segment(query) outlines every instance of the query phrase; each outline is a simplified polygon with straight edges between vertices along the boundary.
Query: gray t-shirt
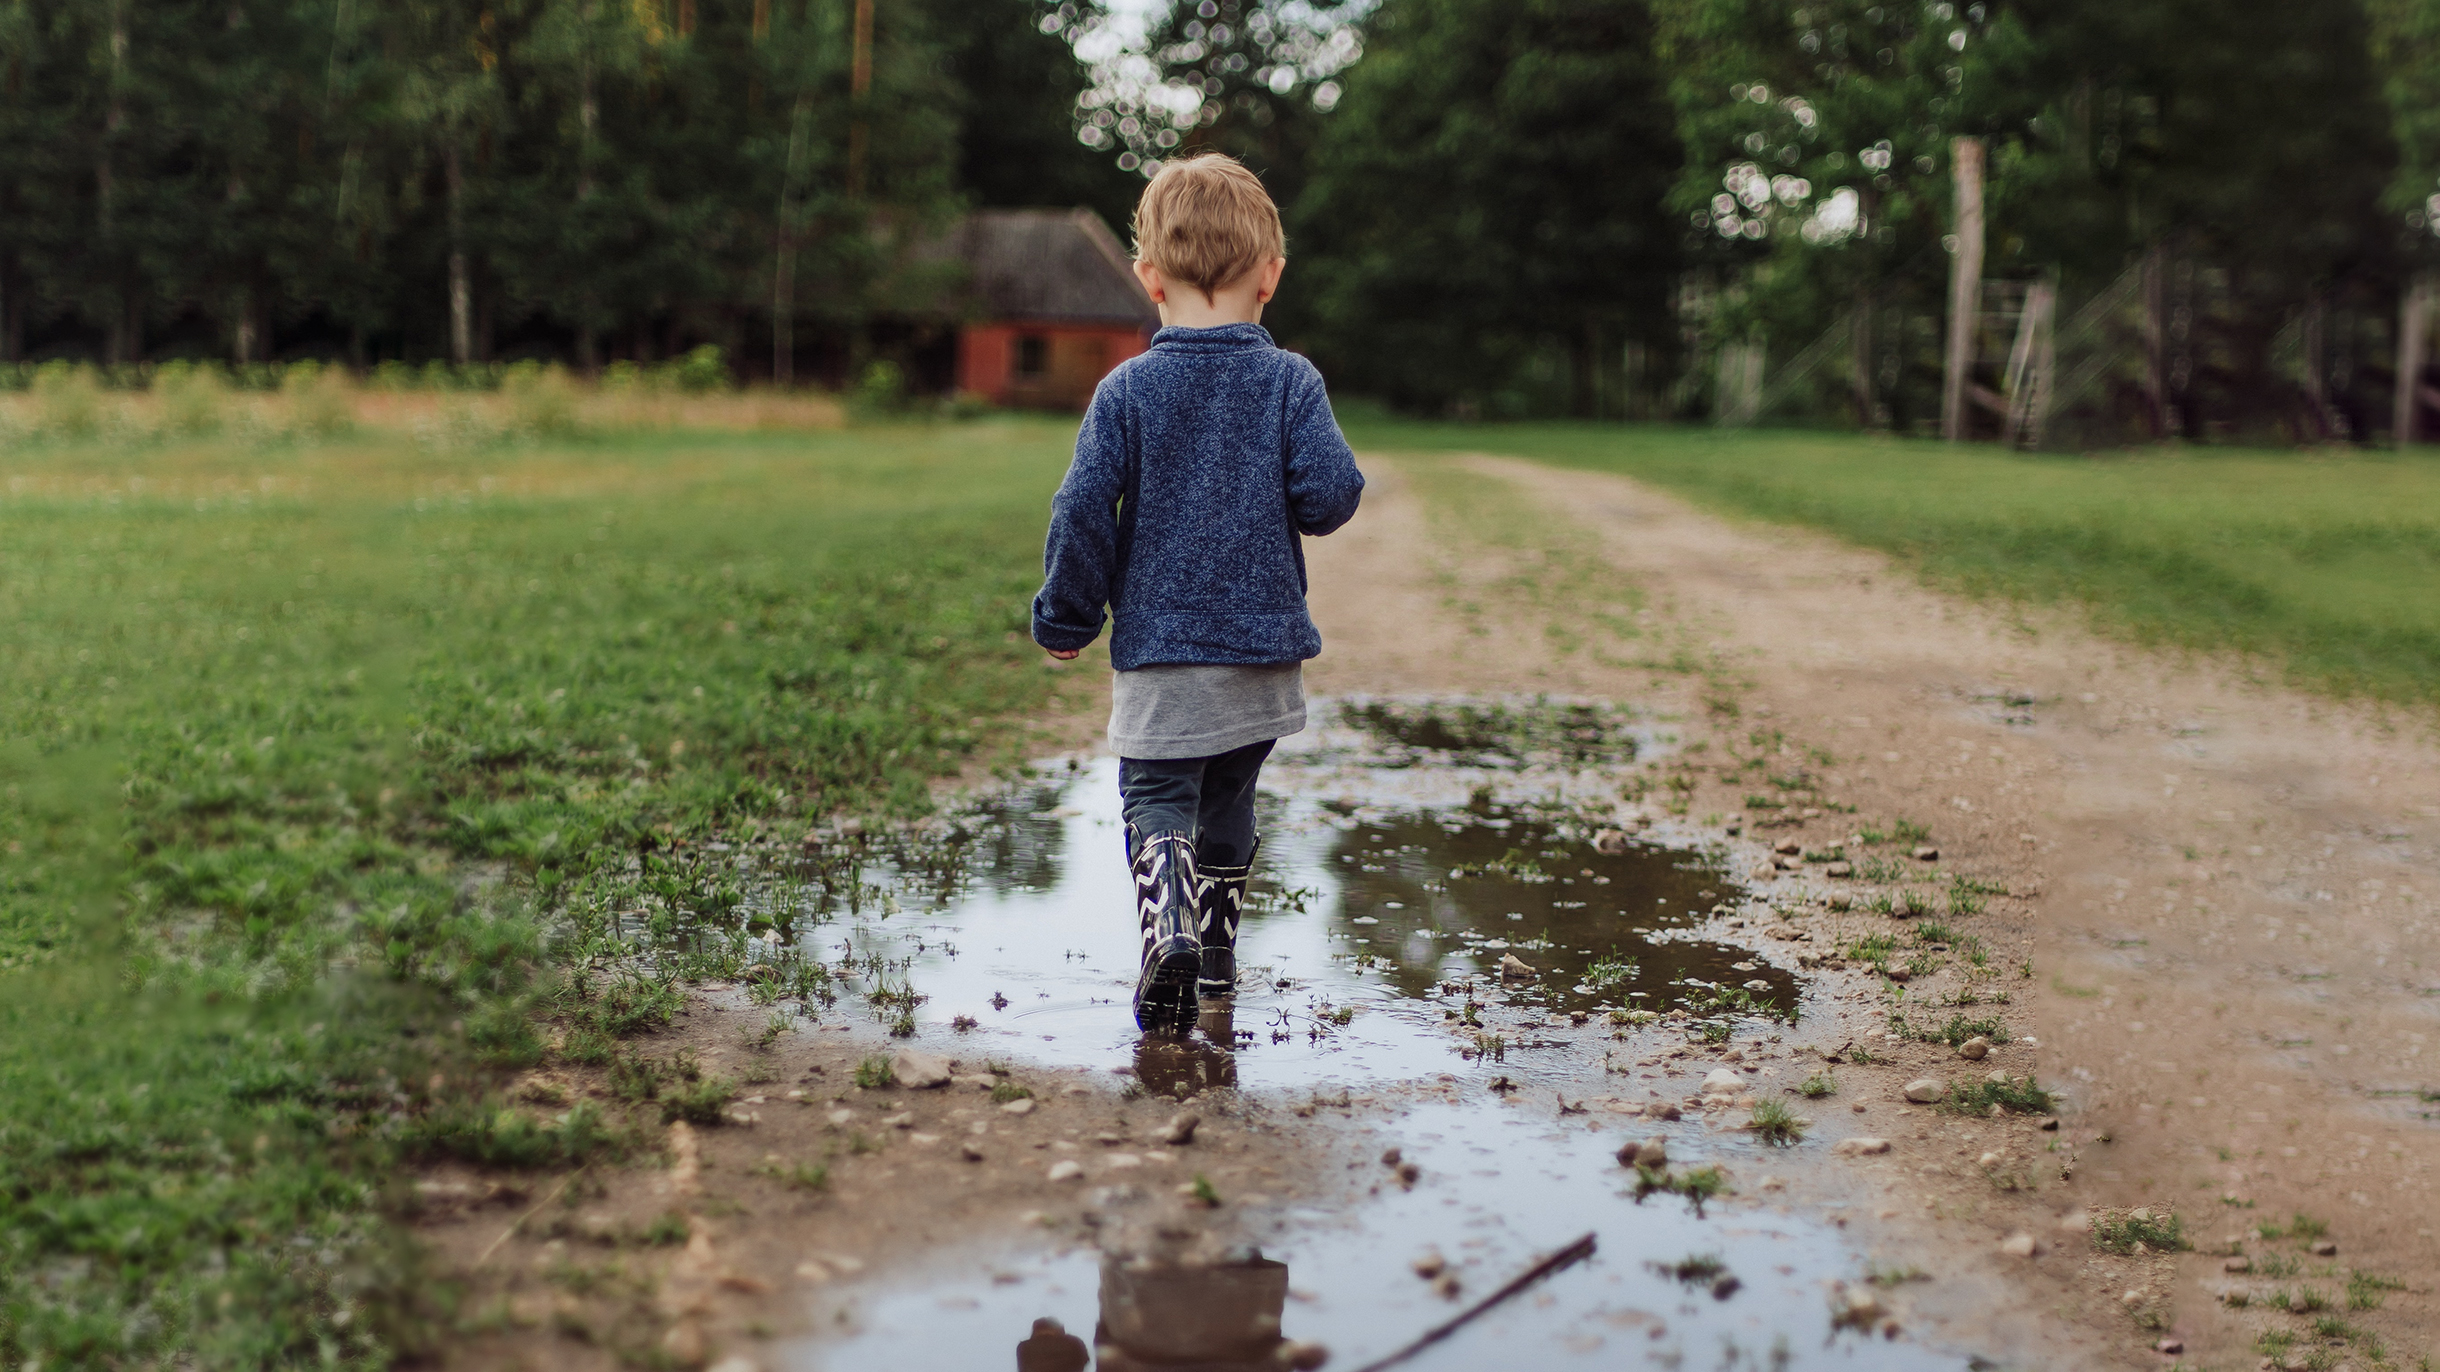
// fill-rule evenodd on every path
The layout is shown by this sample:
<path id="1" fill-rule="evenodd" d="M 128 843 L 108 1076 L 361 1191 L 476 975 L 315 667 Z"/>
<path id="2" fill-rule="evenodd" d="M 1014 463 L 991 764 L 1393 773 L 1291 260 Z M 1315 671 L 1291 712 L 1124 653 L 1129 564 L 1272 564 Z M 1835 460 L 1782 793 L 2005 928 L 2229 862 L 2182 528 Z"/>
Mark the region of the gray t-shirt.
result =
<path id="1" fill-rule="evenodd" d="M 1300 662 L 1277 665 L 1155 665 L 1113 673 L 1112 711 L 1108 731 L 1110 745 L 1121 757 L 1145 759 L 1201 758 L 1297 733 L 1306 726 Z"/>

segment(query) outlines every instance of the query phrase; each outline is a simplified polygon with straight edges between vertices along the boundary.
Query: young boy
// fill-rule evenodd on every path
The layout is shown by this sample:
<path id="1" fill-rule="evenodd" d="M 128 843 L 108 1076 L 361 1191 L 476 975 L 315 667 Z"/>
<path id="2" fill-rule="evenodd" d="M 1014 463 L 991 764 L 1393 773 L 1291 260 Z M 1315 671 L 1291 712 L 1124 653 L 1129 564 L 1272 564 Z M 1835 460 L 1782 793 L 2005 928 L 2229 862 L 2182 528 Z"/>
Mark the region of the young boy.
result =
<path id="1" fill-rule="evenodd" d="M 1074 460 L 1052 504 L 1044 587 L 1032 603 L 1033 638 L 1055 658 L 1072 659 L 1098 636 L 1109 608 L 1114 673 L 1110 742 L 1120 756 L 1120 792 L 1142 944 L 1134 1007 L 1141 1030 L 1183 1032 L 1196 1022 L 1198 999 L 1223 1000 L 1233 992 L 1239 913 L 1256 849 L 1253 808 L 1256 775 L 1276 740 L 1305 727 L 1300 664 L 1321 650 L 1304 602 L 1306 580 L 1299 535 L 1328 535 L 1355 514 L 1363 483 L 1313 365 L 1276 347 L 1258 321 L 1286 266 L 1278 211 L 1255 175 L 1223 155 L 1168 161 L 1144 189 L 1135 215 L 1136 272 L 1163 319 L 1149 349 L 1102 380 L 1082 424 Z"/>

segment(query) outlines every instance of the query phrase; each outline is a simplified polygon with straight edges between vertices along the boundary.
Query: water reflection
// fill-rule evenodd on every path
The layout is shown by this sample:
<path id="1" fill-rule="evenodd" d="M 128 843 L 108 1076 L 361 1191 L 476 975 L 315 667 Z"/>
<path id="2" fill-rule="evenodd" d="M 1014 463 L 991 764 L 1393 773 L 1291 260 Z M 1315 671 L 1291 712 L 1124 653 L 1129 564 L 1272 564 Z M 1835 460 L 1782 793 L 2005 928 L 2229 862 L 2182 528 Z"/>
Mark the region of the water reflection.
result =
<path id="1" fill-rule="evenodd" d="M 1199 1372 L 1278 1372 L 1273 1353 L 1283 1344 L 1282 1323 L 1288 1289 L 1287 1265 L 1255 1254 L 1239 1262 L 1216 1264 L 1175 1263 L 1153 1258 L 1105 1256 L 1102 1261 L 1095 1346 L 1102 1372 L 1141 1368 L 1192 1368 Z"/>

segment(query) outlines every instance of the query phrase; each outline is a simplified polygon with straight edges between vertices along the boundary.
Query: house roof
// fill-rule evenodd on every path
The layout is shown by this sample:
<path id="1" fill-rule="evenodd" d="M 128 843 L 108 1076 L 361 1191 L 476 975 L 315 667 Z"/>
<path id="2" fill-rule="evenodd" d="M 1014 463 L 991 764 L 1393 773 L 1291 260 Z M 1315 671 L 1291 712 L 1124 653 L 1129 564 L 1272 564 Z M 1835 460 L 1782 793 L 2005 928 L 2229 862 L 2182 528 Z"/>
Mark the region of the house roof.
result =
<path id="1" fill-rule="evenodd" d="M 1159 327 L 1158 311 L 1135 279 L 1127 253 L 1103 220 L 1090 209 L 987 209 L 972 213 L 951 231 L 942 247 L 966 265 L 970 274 L 965 294 L 970 308 L 989 318 Z"/>

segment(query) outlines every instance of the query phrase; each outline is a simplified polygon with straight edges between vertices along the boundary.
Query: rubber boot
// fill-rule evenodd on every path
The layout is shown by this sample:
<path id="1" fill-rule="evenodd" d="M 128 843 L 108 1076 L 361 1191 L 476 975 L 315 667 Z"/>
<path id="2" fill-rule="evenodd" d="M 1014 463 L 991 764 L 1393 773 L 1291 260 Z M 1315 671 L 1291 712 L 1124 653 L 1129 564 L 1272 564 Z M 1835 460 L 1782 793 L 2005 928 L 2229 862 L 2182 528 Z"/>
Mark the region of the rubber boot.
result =
<path id="1" fill-rule="evenodd" d="M 1257 837 L 1245 864 L 1231 867 L 1199 866 L 1198 935 L 1201 946 L 1198 997 L 1205 1001 L 1233 997 L 1237 973 L 1235 950 L 1251 868 L 1261 843 Z"/>
<path id="2" fill-rule="evenodd" d="M 1195 1025 L 1197 1008 L 1196 985 L 1203 959 L 1196 932 L 1198 886 L 1192 835 L 1172 832 L 1143 837 L 1130 828 L 1128 836 L 1142 947 L 1134 1005 L 1138 1028 L 1146 1032 L 1185 1033 Z"/>

